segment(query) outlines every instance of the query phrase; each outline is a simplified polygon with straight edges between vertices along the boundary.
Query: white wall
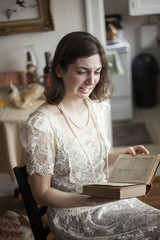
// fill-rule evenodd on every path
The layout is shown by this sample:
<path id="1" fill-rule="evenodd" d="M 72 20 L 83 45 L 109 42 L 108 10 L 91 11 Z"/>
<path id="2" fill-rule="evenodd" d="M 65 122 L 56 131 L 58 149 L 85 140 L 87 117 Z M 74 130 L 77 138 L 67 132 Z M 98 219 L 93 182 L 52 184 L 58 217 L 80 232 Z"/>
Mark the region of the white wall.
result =
<path id="1" fill-rule="evenodd" d="M 84 31 L 86 26 L 85 21 L 84 0 L 53 0 L 53 10 L 55 26 L 55 30 L 50 32 L 27 33 L 0 37 L 0 72 L 8 71 L 12 71 L 25 70 L 26 58 L 26 53 L 25 46 L 29 45 L 34 44 L 34 47 L 38 62 L 39 69 L 39 73 L 42 74 L 45 65 L 45 61 L 44 52 L 47 51 L 51 51 L 51 53 L 54 53 L 57 44 L 62 36 L 72 31 L 78 31 L 76 30 Z"/>

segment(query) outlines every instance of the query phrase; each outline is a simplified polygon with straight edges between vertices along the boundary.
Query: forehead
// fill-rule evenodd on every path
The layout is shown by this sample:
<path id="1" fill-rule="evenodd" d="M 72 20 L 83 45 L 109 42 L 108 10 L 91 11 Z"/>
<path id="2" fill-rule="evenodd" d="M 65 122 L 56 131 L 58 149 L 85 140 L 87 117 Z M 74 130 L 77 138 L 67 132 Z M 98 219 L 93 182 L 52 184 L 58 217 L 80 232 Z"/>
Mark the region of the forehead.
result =
<path id="1" fill-rule="evenodd" d="M 99 54 L 94 54 L 96 55 L 91 55 L 93 56 L 79 58 L 75 61 L 74 65 L 77 67 L 79 67 L 84 66 L 89 68 L 92 67 L 98 68 L 102 66 L 102 64 L 101 59 Z"/>

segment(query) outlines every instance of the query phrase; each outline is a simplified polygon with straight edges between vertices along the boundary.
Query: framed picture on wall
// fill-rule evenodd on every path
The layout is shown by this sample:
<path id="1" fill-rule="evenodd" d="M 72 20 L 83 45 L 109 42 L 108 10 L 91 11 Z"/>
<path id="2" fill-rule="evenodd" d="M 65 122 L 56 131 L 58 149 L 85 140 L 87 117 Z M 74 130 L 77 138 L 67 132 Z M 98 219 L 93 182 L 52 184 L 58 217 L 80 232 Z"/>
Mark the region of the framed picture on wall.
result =
<path id="1" fill-rule="evenodd" d="M 53 31 L 54 29 L 53 12 L 52 0 L 6 0 L 0 0 L 0 36 L 3 36 L 28 32 L 49 31 Z"/>

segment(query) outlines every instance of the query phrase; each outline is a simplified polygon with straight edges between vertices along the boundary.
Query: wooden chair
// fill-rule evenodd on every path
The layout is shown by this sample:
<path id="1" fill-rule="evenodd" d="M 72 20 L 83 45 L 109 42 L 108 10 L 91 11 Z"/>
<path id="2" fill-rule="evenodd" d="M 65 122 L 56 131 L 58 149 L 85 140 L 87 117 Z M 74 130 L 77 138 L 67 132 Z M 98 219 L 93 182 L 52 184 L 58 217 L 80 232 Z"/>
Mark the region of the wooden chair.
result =
<path id="1" fill-rule="evenodd" d="M 45 206 L 38 206 L 33 197 L 30 186 L 28 180 L 28 175 L 26 171 L 26 166 L 17 166 L 13 168 L 13 169 L 19 188 L 20 192 L 22 195 L 23 202 L 26 209 L 32 230 L 35 240 L 46 240 L 50 232 L 51 232 L 49 227 L 47 223 L 44 227 L 44 225 L 42 221 L 42 217 L 46 214 L 47 207 Z"/>

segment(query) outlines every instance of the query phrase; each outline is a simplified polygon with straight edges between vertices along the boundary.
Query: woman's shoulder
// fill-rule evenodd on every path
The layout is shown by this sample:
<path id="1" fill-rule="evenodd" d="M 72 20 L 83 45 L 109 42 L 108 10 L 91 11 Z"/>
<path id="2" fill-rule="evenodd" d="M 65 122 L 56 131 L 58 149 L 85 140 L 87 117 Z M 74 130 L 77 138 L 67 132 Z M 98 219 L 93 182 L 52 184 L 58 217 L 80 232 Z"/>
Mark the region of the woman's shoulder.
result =
<path id="1" fill-rule="evenodd" d="M 88 106 L 89 105 L 94 109 L 92 110 L 98 111 L 109 112 L 110 110 L 110 103 L 108 99 L 103 101 L 102 101 L 87 99 Z"/>
<path id="2" fill-rule="evenodd" d="M 54 117 L 53 113 L 46 108 L 46 105 L 43 104 L 37 108 L 34 112 L 30 114 L 28 118 L 23 125 L 22 128 L 33 128 L 38 130 L 45 131 L 49 132 L 51 127 L 51 123 L 54 124 L 53 117 L 54 119 Z"/>

